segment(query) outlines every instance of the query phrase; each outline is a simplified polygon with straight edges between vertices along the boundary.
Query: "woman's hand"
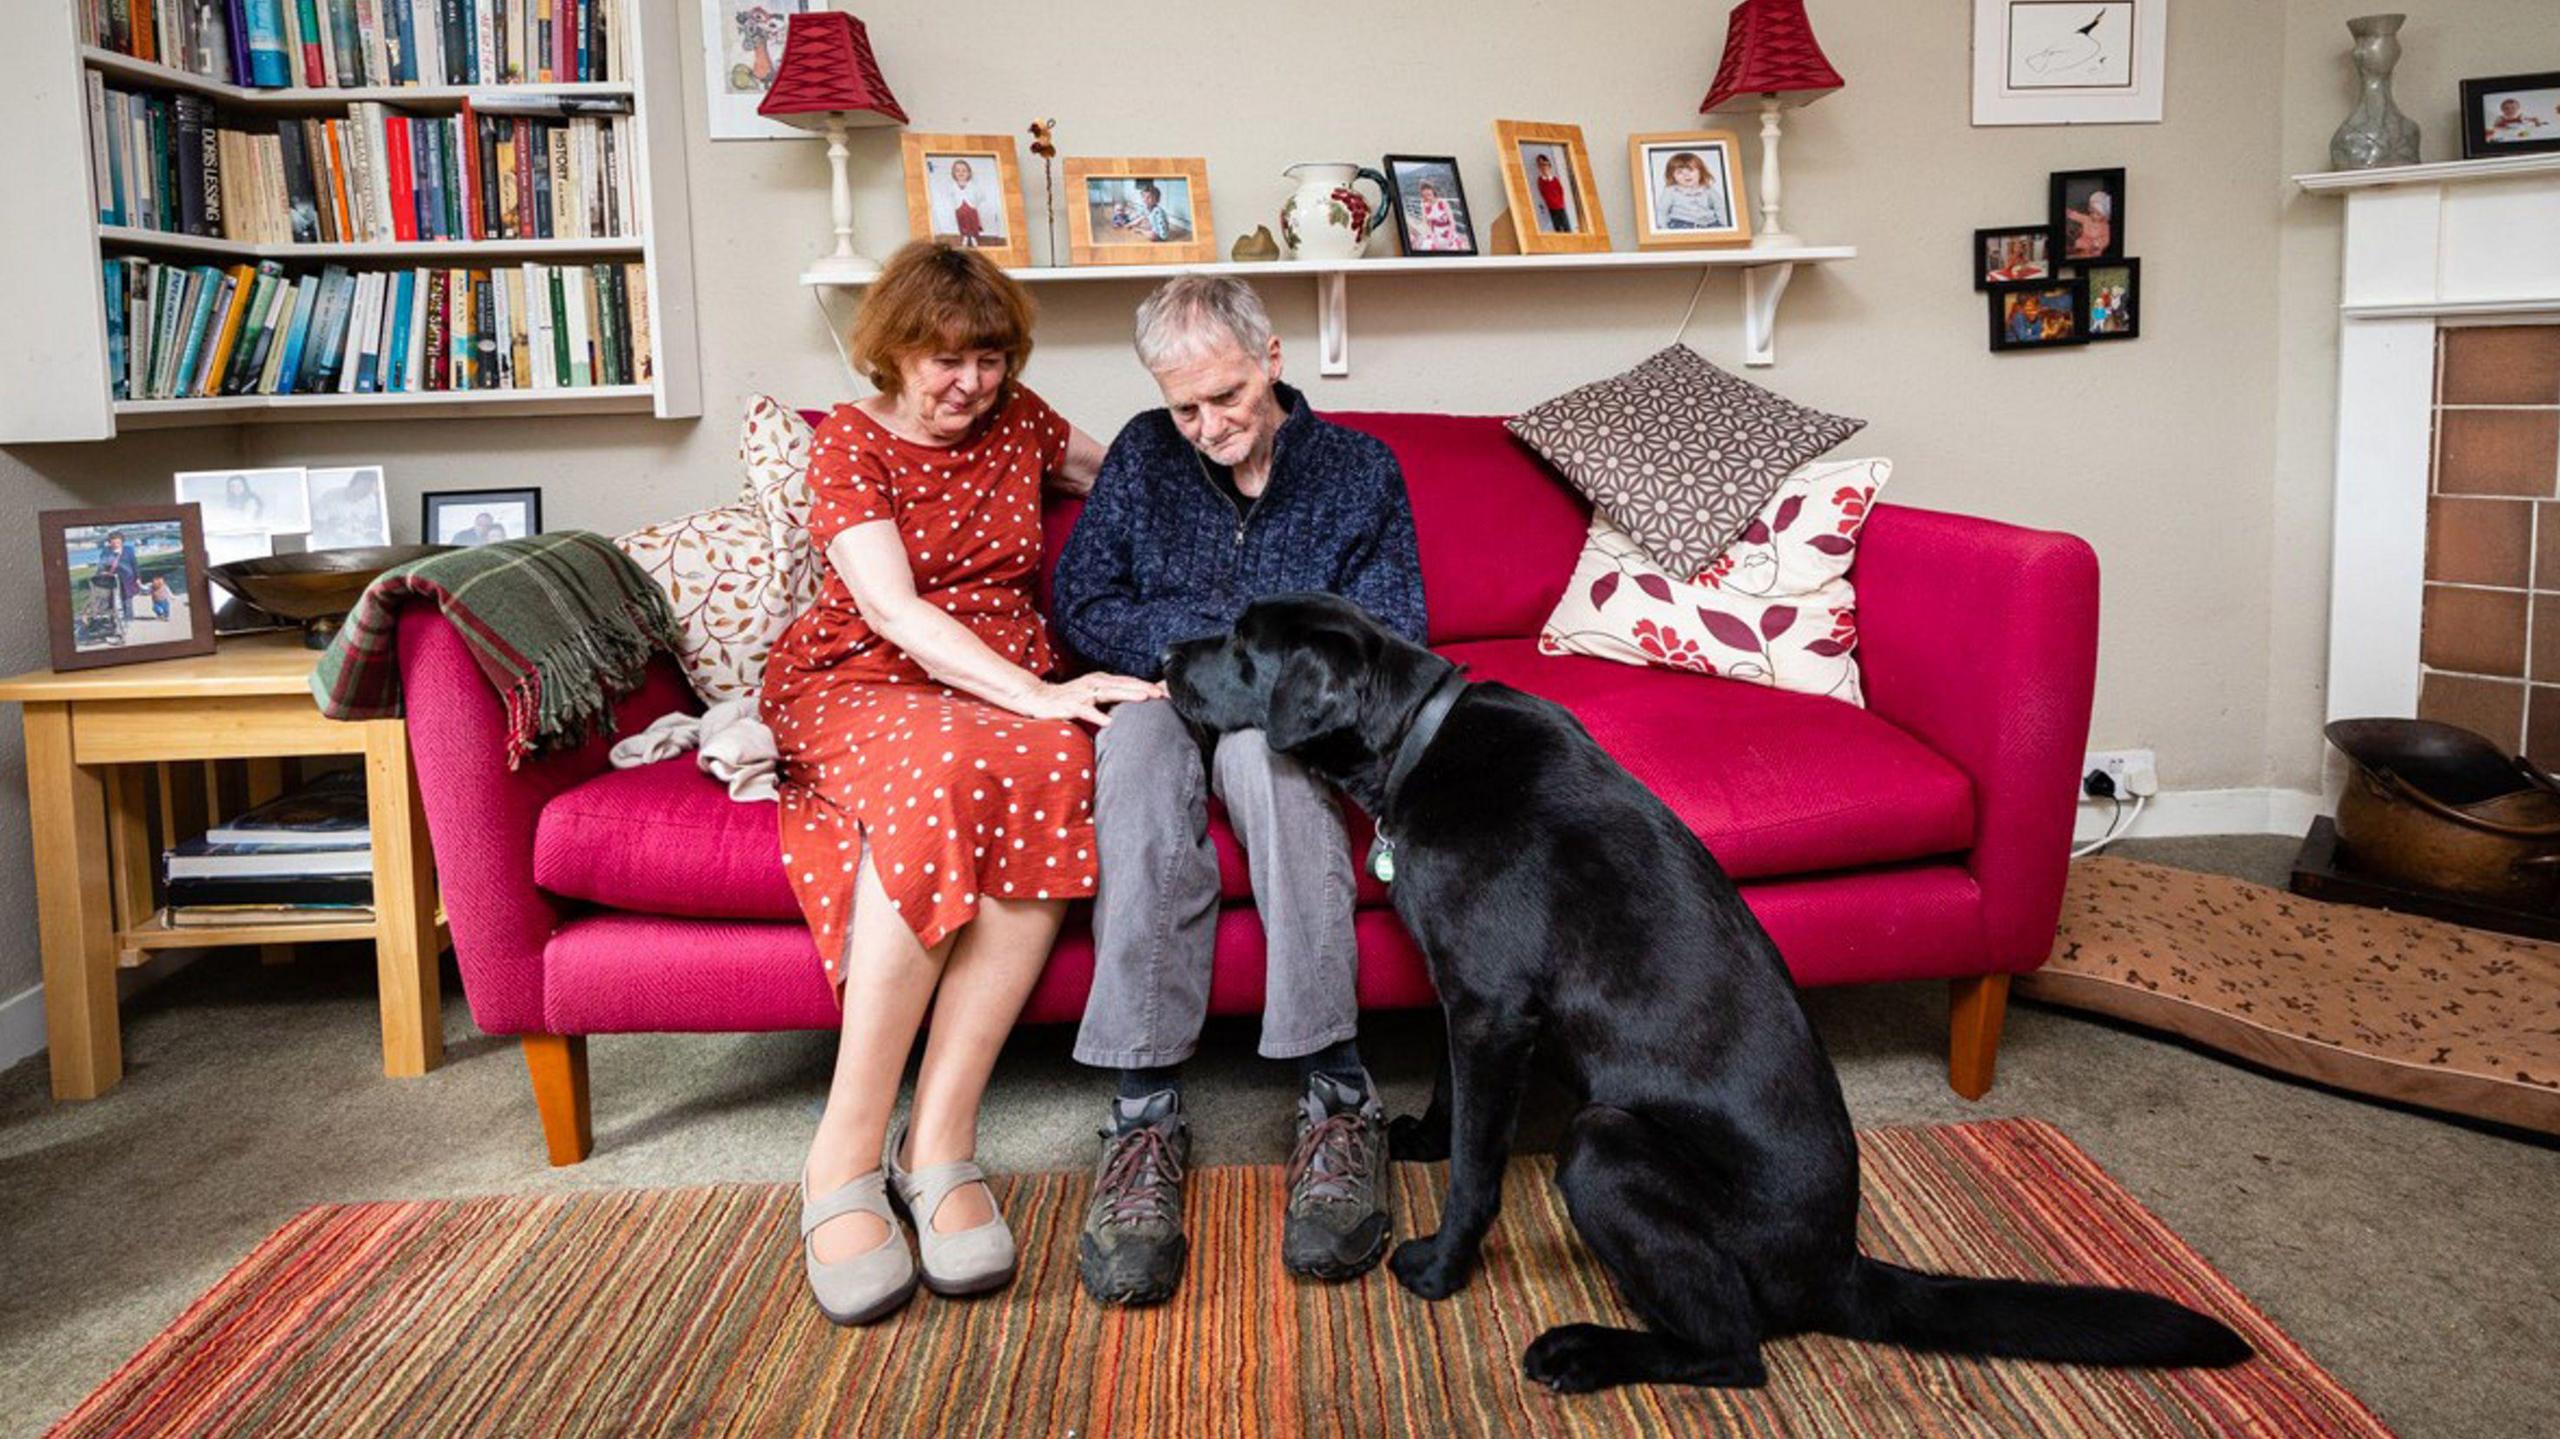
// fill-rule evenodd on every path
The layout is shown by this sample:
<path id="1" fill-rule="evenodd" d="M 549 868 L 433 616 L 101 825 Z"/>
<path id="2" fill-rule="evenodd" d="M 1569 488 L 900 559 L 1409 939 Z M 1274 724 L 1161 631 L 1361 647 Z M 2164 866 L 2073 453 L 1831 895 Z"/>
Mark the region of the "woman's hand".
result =
<path id="1" fill-rule="evenodd" d="M 1081 720 L 1100 728 L 1111 722 L 1103 706 L 1164 698 L 1164 686 L 1119 674 L 1095 672 L 1057 683 L 1040 683 L 1008 701 L 1007 707 L 1030 718 Z"/>

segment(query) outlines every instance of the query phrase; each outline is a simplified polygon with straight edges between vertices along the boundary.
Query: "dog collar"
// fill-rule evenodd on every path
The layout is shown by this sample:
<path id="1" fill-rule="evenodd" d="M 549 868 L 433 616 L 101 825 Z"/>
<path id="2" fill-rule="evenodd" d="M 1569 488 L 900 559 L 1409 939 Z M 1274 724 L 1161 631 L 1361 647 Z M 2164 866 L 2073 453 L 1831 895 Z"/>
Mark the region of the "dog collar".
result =
<path id="1" fill-rule="evenodd" d="M 1466 685 L 1464 669 L 1453 664 L 1410 718 L 1393 755 L 1380 803 L 1380 816 L 1393 809 L 1395 797 L 1428 748 Z M 1381 820 L 1375 829 L 1368 859 L 1369 870 L 1383 884 L 1395 881 L 1394 842 Z"/>

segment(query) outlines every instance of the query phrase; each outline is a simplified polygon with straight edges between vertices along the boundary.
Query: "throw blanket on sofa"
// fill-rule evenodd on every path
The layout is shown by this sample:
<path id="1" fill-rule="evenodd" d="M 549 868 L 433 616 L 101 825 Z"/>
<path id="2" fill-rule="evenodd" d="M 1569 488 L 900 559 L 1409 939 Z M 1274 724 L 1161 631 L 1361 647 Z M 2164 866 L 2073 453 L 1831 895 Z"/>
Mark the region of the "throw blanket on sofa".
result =
<path id="1" fill-rule="evenodd" d="M 398 608 L 416 598 L 436 603 L 466 641 L 485 676 L 504 698 L 508 728 L 506 763 L 511 770 L 535 750 L 572 746 L 612 726 L 612 704 L 640 684 L 652 653 L 677 649 L 677 628 L 663 591 L 607 538 L 574 529 L 437 554 L 384 572 L 366 590 L 314 670 L 311 686 L 323 714 L 343 721 L 395 717 L 403 714 L 395 642 Z"/>

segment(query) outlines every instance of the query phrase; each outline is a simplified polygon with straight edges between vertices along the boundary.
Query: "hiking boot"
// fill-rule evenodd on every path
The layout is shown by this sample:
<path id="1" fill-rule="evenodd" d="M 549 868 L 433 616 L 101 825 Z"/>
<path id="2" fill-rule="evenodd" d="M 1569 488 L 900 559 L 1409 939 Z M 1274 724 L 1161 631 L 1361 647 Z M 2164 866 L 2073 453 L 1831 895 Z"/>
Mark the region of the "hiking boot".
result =
<path id="1" fill-rule="evenodd" d="M 1353 1086 L 1321 1072 L 1311 1075 L 1298 1120 L 1298 1138 L 1289 1167 L 1289 1190 L 1283 1244 L 1283 1264 L 1293 1274 L 1325 1280 L 1353 1279 L 1376 1265 L 1388 1246 L 1386 1117 L 1382 1106 L 1366 1085 Z"/>
<path id="2" fill-rule="evenodd" d="M 1176 1091 L 1165 1090 L 1140 1101 L 1116 1101 L 1113 1127 L 1100 1132 L 1104 1142 L 1086 1219 L 1079 1238 L 1079 1270 L 1084 1287 L 1095 1300 L 1108 1304 L 1149 1304 L 1169 1298 L 1182 1278 L 1188 1243 L 1183 1232 L 1183 1179 L 1189 1153 L 1189 1136 Z"/>

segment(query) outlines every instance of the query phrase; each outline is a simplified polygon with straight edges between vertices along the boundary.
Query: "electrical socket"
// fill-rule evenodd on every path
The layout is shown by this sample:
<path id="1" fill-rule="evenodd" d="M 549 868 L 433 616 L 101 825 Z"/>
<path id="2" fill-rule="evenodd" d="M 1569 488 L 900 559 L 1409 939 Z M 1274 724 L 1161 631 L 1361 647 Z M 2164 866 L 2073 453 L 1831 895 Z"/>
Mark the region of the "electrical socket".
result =
<path id="1" fill-rule="evenodd" d="M 2093 772 L 2103 772 L 2113 782 L 2117 796 L 2127 799 L 2156 795 L 2159 787 L 2153 751 L 2141 750 L 2089 752 L 2081 769 L 2083 798 L 2089 797 L 2086 778 Z"/>

